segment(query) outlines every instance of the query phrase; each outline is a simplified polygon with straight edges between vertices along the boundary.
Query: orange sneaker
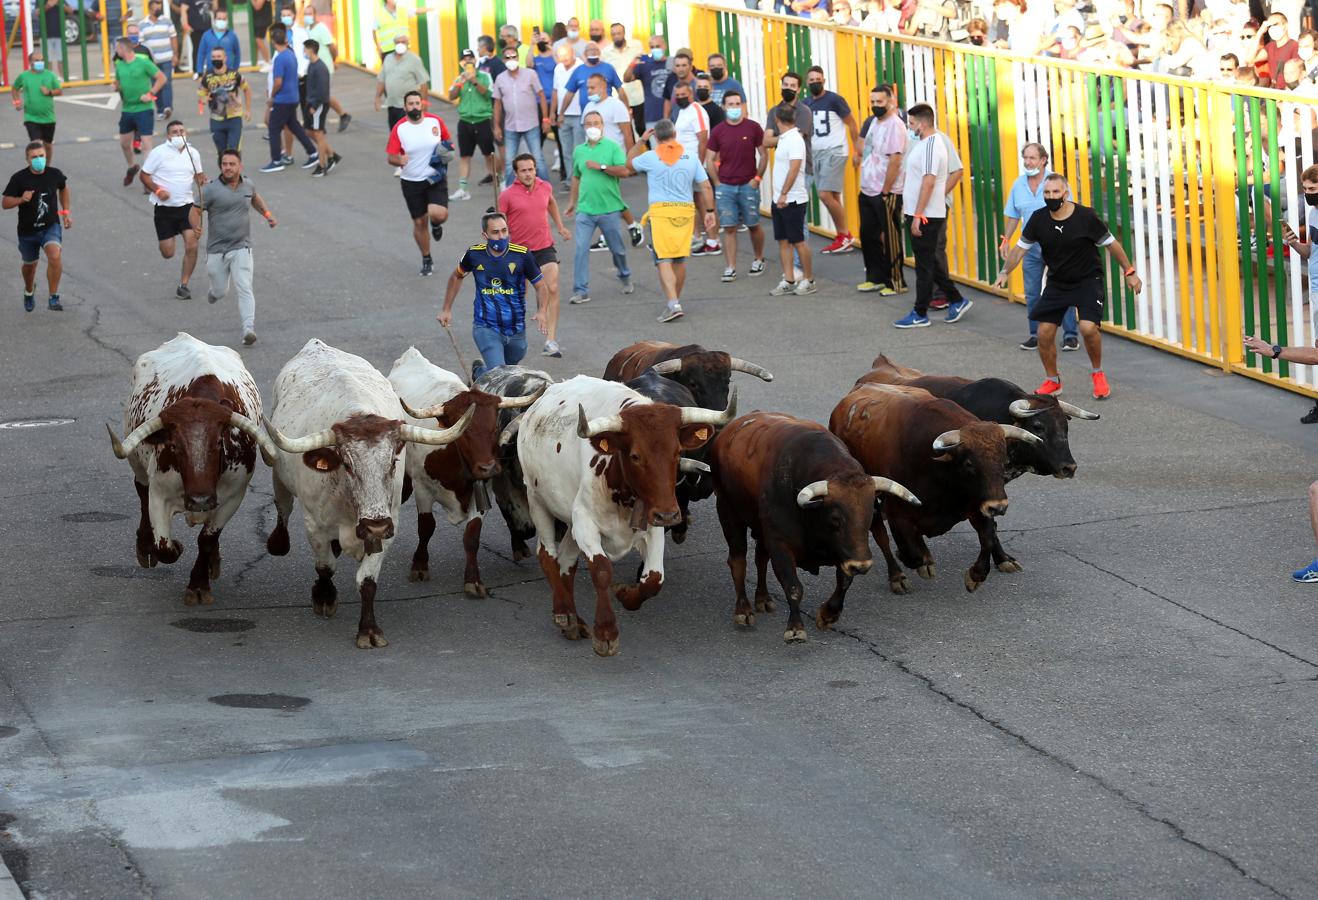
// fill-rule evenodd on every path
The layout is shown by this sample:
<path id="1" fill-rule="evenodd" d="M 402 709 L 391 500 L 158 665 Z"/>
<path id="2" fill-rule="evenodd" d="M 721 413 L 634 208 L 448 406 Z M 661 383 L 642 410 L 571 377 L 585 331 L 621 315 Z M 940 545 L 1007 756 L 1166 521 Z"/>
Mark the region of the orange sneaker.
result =
<path id="1" fill-rule="evenodd" d="M 1100 371 L 1092 373 L 1093 397 L 1097 400 L 1104 400 L 1110 397 L 1111 391 L 1104 373 Z"/>
<path id="2" fill-rule="evenodd" d="M 1048 378 L 1034 391 L 1038 395 L 1044 395 L 1044 396 L 1061 394 L 1062 386 L 1060 380 L 1055 380 Z"/>

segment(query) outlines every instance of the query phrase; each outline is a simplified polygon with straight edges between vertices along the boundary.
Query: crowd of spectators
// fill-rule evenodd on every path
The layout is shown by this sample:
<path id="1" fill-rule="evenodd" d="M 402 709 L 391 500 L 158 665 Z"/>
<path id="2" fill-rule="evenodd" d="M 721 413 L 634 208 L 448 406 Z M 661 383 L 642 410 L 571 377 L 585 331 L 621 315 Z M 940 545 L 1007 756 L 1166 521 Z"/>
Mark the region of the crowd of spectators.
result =
<path id="1" fill-rule="evenodd" d="M 1006 49 L 1018 54 L 1073 60 L 1091 64 L 1250 86 L 1271 87 L 1318 95 L 1318 34 L 1313 28 L 1313 17 L 1303 0 L 1178 0 L 1176 4 L 1146 0 L 743 0 L 746 7 L 883 34 L 896 34 Z"/>

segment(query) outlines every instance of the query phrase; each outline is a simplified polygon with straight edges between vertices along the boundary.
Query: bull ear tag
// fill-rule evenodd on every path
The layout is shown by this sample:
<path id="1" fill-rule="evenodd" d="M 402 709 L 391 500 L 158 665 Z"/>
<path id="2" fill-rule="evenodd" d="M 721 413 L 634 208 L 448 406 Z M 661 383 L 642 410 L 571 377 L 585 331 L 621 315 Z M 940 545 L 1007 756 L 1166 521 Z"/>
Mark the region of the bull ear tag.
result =
<path id="1" fill-rule="evenodd" d="M 708 436 L 709 432 L 707 428 L 702 427 L 697 431 L 695 433 L 695 437 L 699 440 L 706 440 Z"/>
<path id="2" fill-rule="evenodd" d="M 600 439 L 598 443 L 600 450 L 606 453 L 610 451 L 609 443 L 607 439 Z"/>
<path id="3" fill-rule="evenodd" d="M 328 471 L 330 467 L 329 461 L 323 457 L 318 457 L 315 462 L 315 468 L 319 471 Z"/>

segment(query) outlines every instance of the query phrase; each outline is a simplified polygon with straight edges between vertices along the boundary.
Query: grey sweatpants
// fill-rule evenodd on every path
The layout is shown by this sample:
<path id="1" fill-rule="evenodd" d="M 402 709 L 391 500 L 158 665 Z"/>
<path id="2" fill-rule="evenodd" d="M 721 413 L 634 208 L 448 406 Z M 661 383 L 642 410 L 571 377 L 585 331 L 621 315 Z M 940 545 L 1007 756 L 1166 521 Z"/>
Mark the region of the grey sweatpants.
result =
<path id="1" fill-rule="evenodd" d="M 227 296 L 231 278 L 237 295 L 238 305 L 244 335 L 254 331 L 255 301 L 253 291 L 253 255 L 250 247 L 237 249 L 224 253 L 208 253 L 206 267 L 209 280 L 208 294 L 211 302 L 217 302 Z"/>

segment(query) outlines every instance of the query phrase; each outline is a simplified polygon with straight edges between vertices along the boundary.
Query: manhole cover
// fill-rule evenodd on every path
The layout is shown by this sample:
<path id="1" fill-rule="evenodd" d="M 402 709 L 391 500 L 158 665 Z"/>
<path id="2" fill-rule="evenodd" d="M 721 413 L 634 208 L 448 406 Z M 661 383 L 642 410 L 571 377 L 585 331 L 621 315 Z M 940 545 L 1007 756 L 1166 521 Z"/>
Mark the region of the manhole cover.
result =
<path id="1" fill-rule="evenodd" d="M 266 694 L 229 694 L 213 696 L 208 698 L 209 702 L 218 705 L 236 708 L 282 710 L 286 711 L 298 709 L 307 705 L 312 701 L 308 698 L 271 693 Z"/>
<path id="2" fill-rule="evenodd" d="M 119 513 L 96 511 L 83 512 L 60 515 L 61 520 L 72 523 L 104 523 L 125 520 L 130 517 Z"/>
<path id="3" fill-rule="evenodd" d="M 169 623 L 174 627 L 198 633 L 235 633 L 250 630 L 255 627 L 255 623 L 251 620 L 239 618 L 183 618 Z"/>
<path id="4" fill-rule="evenodd" d="M 23 419 L 0 422 L 0 429 L 26 429 L 57 426 L 71 424 L 76 421 L 71 418 L 36 418 L 34 419 Z"/>

